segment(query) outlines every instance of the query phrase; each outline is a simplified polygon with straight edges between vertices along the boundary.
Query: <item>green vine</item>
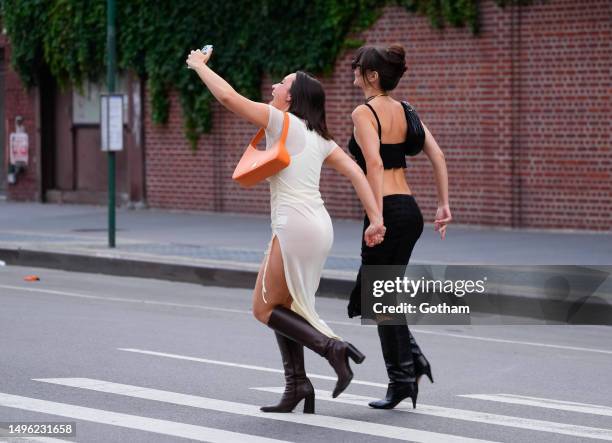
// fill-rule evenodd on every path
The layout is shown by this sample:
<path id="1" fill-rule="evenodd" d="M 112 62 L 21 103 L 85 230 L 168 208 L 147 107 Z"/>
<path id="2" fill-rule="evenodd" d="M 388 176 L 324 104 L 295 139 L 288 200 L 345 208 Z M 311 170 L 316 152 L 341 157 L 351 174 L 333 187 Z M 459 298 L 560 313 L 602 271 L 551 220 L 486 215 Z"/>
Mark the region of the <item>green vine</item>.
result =
<path id="1" fill-rule="evenodd" d="M 427 15 L 435 27 L 468 25 L 474 34 L 478 32 L 478 0 L 235 0 L 226 2 L 182 0 L 117 0 L 117 56 L 119 69 L 133 71 L 146 81 L 152 107 L 152 120 L 160 125 L 167 121 L 169 112 L 169 90 L 178 90 L 184 117 L 186 135 L 195 149 L 199 135 L 210 131 L 212 125 L 211 94 L 194 79 L 194 73 L 184 67 L 188 50 L 209 43 L 215 44 L 215 54 L 210 65 L 240 92 L 254 99 L 260 99 L 260 82 L 264 71 L 275 78 L 299 69 L 326 74 L 330 73 L 339 54 L 344 49 L 359 46 L 365 42 L 354 38 L 356 33 L 371 26 L 380 16 L 385 5 L 396 4 L 414 12 Z M 84 80 L 99 81 L 104 78 L 106 62 L 106 0 L 2 0 L 2 19 L 12 44 L 12 65 L 28 88 L 37 82 L 37 73 L 46 66 L 61 86 L 72 84 L 79 88 Z M 498 5 L 521 4 L 530 0 L 495 0 Z"/>

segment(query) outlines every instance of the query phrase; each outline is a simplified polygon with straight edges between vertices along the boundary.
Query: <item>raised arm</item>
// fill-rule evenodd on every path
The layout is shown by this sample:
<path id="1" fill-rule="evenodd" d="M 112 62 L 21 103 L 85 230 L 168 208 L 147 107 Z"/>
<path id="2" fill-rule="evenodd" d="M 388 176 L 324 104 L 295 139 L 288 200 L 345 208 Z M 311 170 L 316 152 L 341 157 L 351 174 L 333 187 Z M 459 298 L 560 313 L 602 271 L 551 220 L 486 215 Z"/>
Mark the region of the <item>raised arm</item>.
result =
<path id="1" fill-rule="evenodd" d="M 438 207 L 434 222 L 434 229 L 439 232 L 443 240 L 445 237 L 447 225 L 452 219 L 449 205 L 448 186 L 448 173 L 444 154 L 438 145 L 428 128 L 423 124 L 426 136 L 423 151 L 429 159 L 433 168 L 438 198 Z"/>
<path id="2" fill-rule="evenodd" d="M 187 65 L 195 71 L 214 96 L 224 107 L 248 121 L 260 127 L 267 127 L 269 116 L 269 108 L 267 104 L 252 101 L 236 92 L 230 84 L 212 70 L 212 69 L 206 65 L 212 54 L 212 47 L 205 54 L 200 50 L 191 51 L 187 59 Z"/>
<path id="3" fill-rule="evenodd" d="M 366 231 L 364 238 L 368 246 L 373 246 L 381 242 L 384 237 L 385 229 L 383 224 L 382 209 L 377 204 L 369 184 L 361 168 L 340 148 L 336 147 L 327 157 L 325 161 L 325 165 L 330 166 L 350 180 L 363 206 L 370 221 L 370 225 Z"/>
<path id="4" fill-rule="evenodd" d="M 377 131 L 373 123 L 371 111 L 364 105 L 360 105 L 352 112 L 352 118 L 355 129 L 355 136 L 364 156 L 367 170 L 367 180 L 372 190 L 378 206 L 382 211 L 383 201 L 383 173 L 384 169 L 382 160 L 380 154 L 380 144 Z"/>

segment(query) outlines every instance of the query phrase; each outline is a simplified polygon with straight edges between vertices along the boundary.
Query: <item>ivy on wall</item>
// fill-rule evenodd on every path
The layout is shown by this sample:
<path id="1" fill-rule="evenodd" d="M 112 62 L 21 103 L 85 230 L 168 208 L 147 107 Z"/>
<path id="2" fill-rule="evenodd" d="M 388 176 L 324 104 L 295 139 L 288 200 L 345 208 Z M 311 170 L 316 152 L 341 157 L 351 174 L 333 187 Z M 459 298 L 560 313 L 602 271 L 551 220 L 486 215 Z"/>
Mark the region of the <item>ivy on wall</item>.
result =
<path id="1" fill-rule="evenodd" d="M 435 27 L 468 25 L 475 35 L 478 31 L 478 0 L 230 0 L 226 1 L 160 0 L 117 0 L 117 60 L 120 69 L 134 71 L 147 82 L 152 108 L 153 121 L 160 124 L 167 122 L 169 109 L 168 93 L 172 87 L 178 90 L 184 117 L 186 135 L 194 148 L 201 133 L 209 132 L 212 122 L 211 95 L 194 77 L 194 72 L 186 69 L 185 62 L 188 50 L 200 47 L 205 43 L 213 43 L 216 51 L 210 65 L 240 92 L 259 100 L 261 76 L 265 72 L 277 77 L 299 69 L 320 73 L 330 73 L 337 57 L 344 48 L 359 46 L 364 42 L 350 38 L 355 33 L 372 25 L 382 12 L 382 6 L 393 4 L 402 6 L 411 11 L 427 15 Z M 82 84 L 84 80 L 99 81 L 104 79 L 106 60 L 106 0 L 2 0 L 2 19 L 12 45 L 12 65 L 28 88 L 36 84 L 38 73 L 46 66 L 61 86 Z M 529 0 L 495 0 L 500 6 L 524 3 Z"/>

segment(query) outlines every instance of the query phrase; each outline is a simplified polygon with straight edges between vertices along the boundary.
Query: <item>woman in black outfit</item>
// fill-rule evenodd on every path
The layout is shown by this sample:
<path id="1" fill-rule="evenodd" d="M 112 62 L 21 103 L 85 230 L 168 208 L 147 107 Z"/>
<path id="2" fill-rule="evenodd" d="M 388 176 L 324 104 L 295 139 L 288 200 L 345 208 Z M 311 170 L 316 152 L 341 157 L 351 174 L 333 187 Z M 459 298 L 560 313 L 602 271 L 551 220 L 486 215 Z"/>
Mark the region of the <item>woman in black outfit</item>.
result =
<path id="1" fill-rule="evenodd" d="M 434 222 L 434 228 L 444 240 L 447 224 L 452 220 L 448 202 L 448 179 L 444 155 L 426 126 L 420 121 L 414 110 L 408 103 L 395 100 L 389 94 L 396 86 L 406 70 L 404 48 L 400 45 L 393 45 L 388 48 L 365 46 L 358 50 L 353 61 L 354 82 L 364 93 L 365 103 L 357 107 L 352 114 L 354 133 L 349 143 L 349 150 L 365 173 L 378 203 L 382 210 L 387 230 L 383 242 L 371 248 L 362 241 L 362 265 L 400 265 L 404 267 L 408 264 L 413 248 L 423 229 L 423 217 L 405 178 L 406 155 L 415 155 L 423 151 L 432 163 L 438 196 L 438 207 Z M 389 380 L 386 398 L 368 403 L 372 408 L 391 409 L 404 399 L 410 397 L 415 408 L 418 391 L 418 381 L 423 374 L 433 382 L 431 367 L 406 324 L 385 325 L 379 318 L 377 327 Z M 349 317 L 361 315 L 361 268 L 351 295 L 348 310 Z M 364 229 L 370 224 L 367 215 L 364 220 Z"/>

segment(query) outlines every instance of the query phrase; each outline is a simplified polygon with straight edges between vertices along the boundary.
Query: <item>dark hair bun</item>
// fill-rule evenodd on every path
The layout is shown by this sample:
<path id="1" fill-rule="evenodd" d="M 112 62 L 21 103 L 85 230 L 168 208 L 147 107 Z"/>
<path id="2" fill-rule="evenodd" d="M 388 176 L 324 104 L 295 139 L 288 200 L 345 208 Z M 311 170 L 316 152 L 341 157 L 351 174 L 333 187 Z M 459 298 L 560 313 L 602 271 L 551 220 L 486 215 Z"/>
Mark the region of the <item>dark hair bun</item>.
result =
<path id="1" fill-rule="evenodd" d="M 390 45 L 387 49 L 387 51 L 391 54 L 395 55 L 402 59 L 405 59 L 405 50 L 404 48 L 401 44 L 398 43 Z"/>
<path id="2" fill-rule="evenodd" d="M 396 88 L 401 78 L 407 69 L 406 66 L 405 51 L 402 45 L 398 44 L 393 44 L 388 47 L 367 45 L 358 49 L 353 62 L 352 69 L 356 69 L 356 66 L 360 66 L 361 74 L 367 83 L 366 73 L 370 71 L 377 71 L 380 79 L 380 86 L 383 91 L 390 91 Z"/>
<path id="3" fill-rule="evenodd" d="M 402 45 L 398 43 L 389 46 L 387 49 L 388 58 L 389 62 L 393 63 L 396 67 L 402 74 L 407 70 L 406 66 L 405 57 L 405 51 Z"/>

